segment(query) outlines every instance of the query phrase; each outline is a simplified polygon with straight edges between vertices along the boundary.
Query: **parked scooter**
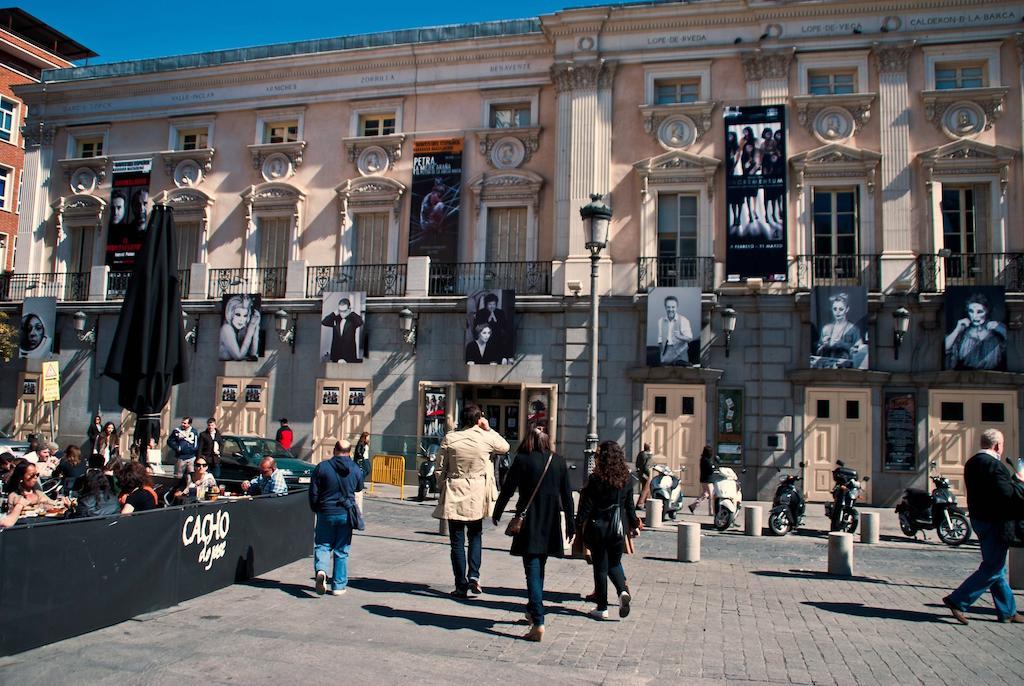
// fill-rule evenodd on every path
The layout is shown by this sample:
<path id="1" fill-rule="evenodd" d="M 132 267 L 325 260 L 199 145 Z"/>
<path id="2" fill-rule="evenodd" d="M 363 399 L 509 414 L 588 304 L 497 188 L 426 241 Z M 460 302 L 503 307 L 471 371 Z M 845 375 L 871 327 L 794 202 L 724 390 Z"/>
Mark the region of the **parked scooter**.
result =
<path id="1" fill-rule="evenodd" d="M 859 514 L 855 506 L 861 492 L 862 485 L 858 478 L 858 472 L 854 469 L 845 467 L 843 461 L 837 460 L 837 467 L 832 471 L 834 484 L 832 492 L 833 502 L 825 504 L 825 513 L 831 522 L 830 531 L 855 533 L 859 522 Z M 864 477 L 864 482 L 868 481 L 871 477 Z"/>
<path id="2" fill-rule="evenodd" d="M 803 522 L 806 506 L 806 501 L 802 492 L 796 485 L 803 477 L 794 474 L 788 475 L 782 474 L 780 478 L 780 483 L 775 493 L 768 521 L 769 528 L 772 533 L 779 536 L 783 536 L 797 529 Z M 805 467 L 802 461 L 799 466 Z"/>
<path id="3" fill-rule="evenodd" d="M 426 500 L 428 493 L 437 494 L 438 490 L 436 475 L 437 459 L 437 446 L 431 446 L 424 458 L 418 469 L 418 477 L 419 485 L 417 499 L 421 502 Z"/>
<path id="4" fill-rule="evenodd" d="M 652 476 L 650 486 L 650 498 L 662 500 L 662 521 L 675 518 L 676 513 L 682 508 L 684 495 L 681 479 L 675 475 L 674 470 L 663 464 L 657 464 L 652 467 Z M 686 466 L 679 468 L 680 478 L 685 470 Z"/>
<path id="5" fill-rule="evenodd" d="M 950 546 L 958 546 L 968 541 L 972 533 L 972 528 L 965 511 L 958 507 L 956 495 L 952 493 L 949 480 L 940 475 L 930 476 L 934 488 L 931 493 L 921 489 L 906 489 L 904 495 L 895 510 L 899 518 L 901 530 L 909 537 L 914 537 L 918 531 L 935 529 L 941 541 Z"/>
<path id="6" fill-rule="evenodd" d="M 729 528 L 734 524 L 742 502 L 741 484 L 734 470 L 727 466 L 716 465 L 711 474 L 712 500 L 714 507 L 714 526 L 716 530 L 723 531 Z"/>

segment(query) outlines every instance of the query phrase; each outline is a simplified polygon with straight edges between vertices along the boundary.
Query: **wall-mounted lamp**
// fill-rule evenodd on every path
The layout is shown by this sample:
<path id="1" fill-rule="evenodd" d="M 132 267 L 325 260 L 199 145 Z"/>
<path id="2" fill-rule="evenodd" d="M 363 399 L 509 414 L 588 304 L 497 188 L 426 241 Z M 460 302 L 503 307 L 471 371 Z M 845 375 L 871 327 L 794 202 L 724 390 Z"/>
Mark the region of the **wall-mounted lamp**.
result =
<path id="1" fill-rule="evenodd" d="M 412 345 L 415 351 L 417 340 L 417 328 L 418 316 L 405 306 L 398 314 L 400 321 L 400 327 L 403 333 L 403 338 L 406 343 Z"/>
<path id="2" fill-rule="evenodd" d="M 197 349 L 199 329 L 199 314 L 194 315 L 194 319 L 191 328 L 189 328 L 189 316 L 183 309 L 182 314 L 182 318 L 183 328 L 185 329 L 184 340 L 192 346 L 194 351 Z"/>
<path id="3" fill-rule="evenodd" d="M 581 280 L 569 280 L 566 284 L 568 289 L 573 296 L 577 297 L 580 295 L 582 288 L 582 284 Z"/>
<path id="4" fill-rule="evenodd" d="M 296 327 L 294 321 L 289 322 L 289 315 L 285 310 L 281 309 L 275 312 L 276 329 L 280 343 L 289 343 L 293 354 L 295 350 Z"/>
<path id="5" fill-rule="evenodd" d="M 909 328 L 910 313 L 905 307 L 899 307 L 893 314 L 893 334 L 894 358 L 899 360 L 899 351 L 904 338 Z"/>
<path id="6" fill-rule="evenodd" d="M 88 320 L 86 314 L 80 310 L 73 313 L 73 324 L 78 340 L 89 344 L 94 348 L 96 343 L 96 329 L 95 324 L 91 329 L 86 330 Z"/>
<path id="7" fill-rule="evenodd" d="M 725 356 L 729 358 L 731 337 L 736 325 L 737 317 L 736 311 L 730 306 L 726 306 L 721 313 L 722 328 L 725 339 Z"/>

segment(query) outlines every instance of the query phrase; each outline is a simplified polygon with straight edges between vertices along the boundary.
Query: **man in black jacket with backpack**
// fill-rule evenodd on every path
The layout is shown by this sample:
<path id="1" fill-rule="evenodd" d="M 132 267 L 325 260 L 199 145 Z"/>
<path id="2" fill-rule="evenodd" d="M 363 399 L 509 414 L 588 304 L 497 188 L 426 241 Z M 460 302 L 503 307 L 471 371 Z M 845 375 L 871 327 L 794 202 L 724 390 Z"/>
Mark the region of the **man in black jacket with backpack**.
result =
<path id="1" fill-rule="evenodd" d="M 1024 518 L 1024 483 L 1019 472 L 1015 478 L 1001 462 L 1005 438 L 997 429 L 987 429 L 981 434 L 980 445 L 982 449 L 968 460 L 964 469 L 964 477 L 971 522 L 980 542 L 982 561 L 978 569 L 942 601 L 959 623 L 969 624 L 963 611 L 975 602 L 987 590 L 991 590 L 999 621 L 1005 623 L 1024 623 L 1024 616 L 1017 613 L 1014 596 L 1006 577 L 1006 564 L 1009 546 L 1005 531 L 1007 522 Z"/>

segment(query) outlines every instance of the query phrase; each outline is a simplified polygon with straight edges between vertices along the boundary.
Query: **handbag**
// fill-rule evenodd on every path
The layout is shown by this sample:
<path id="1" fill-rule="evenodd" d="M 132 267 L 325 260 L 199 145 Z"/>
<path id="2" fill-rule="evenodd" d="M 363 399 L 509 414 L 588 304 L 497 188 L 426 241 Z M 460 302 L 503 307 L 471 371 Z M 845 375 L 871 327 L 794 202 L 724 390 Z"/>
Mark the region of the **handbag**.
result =
<path id="1" fill-rule="evenodd" d="M 522 511 L 514 516 L 506 527 L 505 534 L 513 537 L 519 534 L 522 528 L 525 516 L 535 497 L 552 461 L 553 453 L 549 453 L 547 461 L 539 479 L 530 497 Z"/>
<path id="2" fill-rule="evenodd" d="M 1010 520 L 1003 523 L 1002 538 L 1004 543 L 1010 547 L 1020 548 L 1024 548 L 1024 520 Z"/>

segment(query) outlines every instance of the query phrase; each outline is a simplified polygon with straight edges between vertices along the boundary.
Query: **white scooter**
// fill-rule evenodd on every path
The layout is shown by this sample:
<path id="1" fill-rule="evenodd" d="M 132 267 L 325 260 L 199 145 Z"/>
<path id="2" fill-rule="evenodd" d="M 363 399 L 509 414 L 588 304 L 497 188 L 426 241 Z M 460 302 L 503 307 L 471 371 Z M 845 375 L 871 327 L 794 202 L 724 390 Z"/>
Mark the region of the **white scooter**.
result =
<path id="1" fill-rule="evenodd" d="M 666 519 L 674 519 L 677 512 L 682 508 L 684 496 L 681 479 L 676 476 L 673 470 L 666 465 L 658 464 L 652 467 L 652 476 L 650 486 L 650 497 L 662 501 L 662 522 Z M 680 476 L 685 469 L 685 466 L 679 469 Z"/>
<path id="2" fill-rule="evenodd" d="M 742 493 L 738 477 L 732 468 L 718 465 L 711 473 L 712 499 L 714 506 L 714 526 L 716 530 L 723 531 L 729 528 L 734 524 L 742 502 Z"/>

